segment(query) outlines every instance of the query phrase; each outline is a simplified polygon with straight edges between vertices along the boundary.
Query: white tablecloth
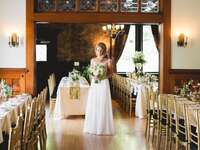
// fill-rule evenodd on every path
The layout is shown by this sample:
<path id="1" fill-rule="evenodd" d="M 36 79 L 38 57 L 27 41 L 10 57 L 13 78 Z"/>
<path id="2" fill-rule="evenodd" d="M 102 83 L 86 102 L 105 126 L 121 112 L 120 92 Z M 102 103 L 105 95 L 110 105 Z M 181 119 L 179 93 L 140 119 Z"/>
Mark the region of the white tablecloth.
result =
<path id="1" fill-rule="evenodd" d="M 83 78 L 80 79 L 78 87 L 80 87 L 80 95 L 79 99 L 71 99 L 70 94 L 70 88 L 74 86 L 73 84 L 74 84 L 69 78 L 65 77 L 63 77 L 60 82 L 58 87 L 57 94 L 56 102 L 54 112 L 54 118 L 57 119 L 62 119 L 67 117 L 71 115 L 84 115 L 85 113 L 85 109 L 88 96 L 89 85 L 87 81 Z"/>
<path id="2" fill-rule="evenodd" d="M 136 95 L 137 94 L 136 100 L 135 113 L 136 117 L 141 118 L 146 118 L 147 114 L 147 103 L 150 97 L 148 96 L 150 96 L 148 92 L 150 92 L 150 90 L 156 90 L 156 85 L 152 84 L 153 85 L 149 85 L 145 83 L 142 83 L 142 82 L 130 79 L 129 79 L 134 90 L 134 94 Z M 154 88 L 151 88 L 152 87 Z"/>
<path id="3" fill-rule="evenodd" d="M 4 142 L 3 141 L 3 137 L 2 132 L 4 132 L 9 133 L 12 123 L 16 123 L 18 115 L 19 115 L 20 111 L 23 107 L 27 105 L 28 100 L 32 98 L 31 97 L 30 95 L 20 95 L 18 96 L 13 98 L 9 98 L 8 101 L 0 101 L 0 143 Z"/>
<path id="4" fill-rule="evenodd" d="M 141 118 L 145 118 L 147 115 L 147 104 L 148 100 L 149 96 L 148 98 L 148 93 L 146 92 L 148 92 L 146 88 L 147 88 L 146 85 L 142 84 L 138 84 L 140 85 L 135 85 L 135 91 L 137 88 L 137 95 L 136 100 L 135 113 L 136 117 Z"/>

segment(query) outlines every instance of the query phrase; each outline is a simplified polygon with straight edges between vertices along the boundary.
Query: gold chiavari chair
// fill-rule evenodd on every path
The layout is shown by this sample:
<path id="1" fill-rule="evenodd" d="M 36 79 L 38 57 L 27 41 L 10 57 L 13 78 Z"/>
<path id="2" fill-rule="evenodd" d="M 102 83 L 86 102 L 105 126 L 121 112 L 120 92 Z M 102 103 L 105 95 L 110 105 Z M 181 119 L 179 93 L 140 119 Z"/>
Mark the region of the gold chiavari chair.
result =
<path id="1" fill-rule="evenodd" d="M 187 127 L 188 135 L 188 143 L 190 144 L 189 149 L 192 150 L 200 150 L 200 119 L 199 121 L 200 113 L 200 106 L 197 107 L 199 108 L 195 108 L 196 106 L 187 105 L 185 106 L 186 116 Z"/>
<path id="2" fill-rule="evenodd" d="M 55 74 L 51 74 L 49 77 L 48 82 L 49 92 L 50 106 L 49 104 L 50 115 L 53 111 L 55 106 L 56 100 L 56 98 L 52 98 L 53 93 L 56 87 L 56 85 Z"/>
<path id="3" fill-rule="evenodd" d="M 133 88 L 130 80 L 127 80 L 127 92 L 128 98 L 127 96 L 129 103 L 129 116 L 132 116 L 132 113 L 134 109 L 132 108 L 135 108 L 136 100 L 137 99 L 133 97 Z"/>
<path id="4" fill-rule="evenodd" d="M 168 108 L 169 106 L 168 110 L 169 124 L 169 134 L 168 134 L 169 136 L 167 137 L 169 141 L 169 146 L 171 150 L 172 148 L 172 140 L 175 140 L 177 135 L 176 130 L 176 125 L 177 119 L 176 121 L 175 106 L 175 99 L 176 95 L 168 94 Z"/>
<path id="5" fill-rule="evenodd" d="M 153 90 L 151 87 L 149 90 L 149 98 L 147 102 L 147 115 L 146 128 L 145 132 L 147 139 L 148 140 L 149 140 L 150 132 L 150 128 L 152 128 L 153 129 L 152 134 L 152 143 L 154 139 L 155 132 L 156 128 L 158 131 L 159 127 L 159 107 L 158 94 L 158 90 L 153 91 Z"/>
<path id="6" fill-rule="evenodd" d="M 128 102 L 127 97 L 126 84 L 126 78 L 125 77 L 121 77 L 121 98 L 123 102 L 123 108 L 126 112 L 127 111 L 127 107 L 128 105 L 127 102 L 128 104 L 127 100 Z"/>
<path id="7" fill-rule="evenodd" d="M 189 149 L 188 136 L 187 126 L 186 117 L 186 113 L 185 109 L 186 105 L 189 105 L 185 103 L 184 104 L 184 99 L 182 100 L 178 99 L 180 98 L 175 98 L 175 109 L 176 125 L 176 150 L 177 150 L 181 147 L 179 146 L 183 147 L 187 150 Z"/>
<path id="8" fill-rule="evenodd" d="M 168 145 L 168 141 L 169 127 L 169 122 L 168 107 L 168 95 L 166 94 L 160 94 L 159 97 L 159 110 L 160 112 L 159 117 L 160 115 L 159 120 L 159 129 L 157 131 L 157 138 L 156 145 L 157 149 L 160 149 L 160 145 L 161 139 L 164 134 L 165 138 L 165 144 L 164 149 L 166 150 Z"/>
<path id="9" fill-rule="evenodd" d="M 10 132 L 9 136 L 10 135 L 9 139 L 8 150 L 21 150 L 21 145 L 22 147 L 21 142 L 22 142 L 21 139 L 22 135 L 22 131 L 23 125 L 22 126 L 23 122 L 22 117 L 19 116 L 17 122 L 16 126 L 13 128 L 11 128 Z"/>
<path id="10" fill-rule="evenodd" d="M 29 120 L 30 112 L 30 108 L 28 107 L 25 112 L 25 117 L 23 126 L 22 139 L 22 150 L 26 150 L 27 149 L 27 145 L 29 140 L 30 135 L 29 131 L 30 133 L 29 126 Z"/>
<path id="11" fill-rule="evenodd" d="M 40 144 L 40 148 L 41 150 L 45 150 L 46 148 L 46 140 L 47 136 L 46 131 L 45 116 L 45 104 L 46 98 L 47 88 L 46 88 L 39 94 L 38 99 L 38 103 L 39 103 L 37 111 L 38 111 L 37 113 L 36 120 L 37 122 L 36 127 L 36 131 L 38 135 L 38 137 Z"/>
<path id="12" fill-rule="evenodd" d="M 25 150 L 35 150 L 37 146 L 37 135 L 36 137 L 34 130 L 35 132 L 34 126 L 36 111 L 36 98 L 34 98 L 31 102 L 31 107 L 26 109 L 26 113 L 24 122 L 23 133 L 22 139 L 23 145 L 22 149 Z"/>

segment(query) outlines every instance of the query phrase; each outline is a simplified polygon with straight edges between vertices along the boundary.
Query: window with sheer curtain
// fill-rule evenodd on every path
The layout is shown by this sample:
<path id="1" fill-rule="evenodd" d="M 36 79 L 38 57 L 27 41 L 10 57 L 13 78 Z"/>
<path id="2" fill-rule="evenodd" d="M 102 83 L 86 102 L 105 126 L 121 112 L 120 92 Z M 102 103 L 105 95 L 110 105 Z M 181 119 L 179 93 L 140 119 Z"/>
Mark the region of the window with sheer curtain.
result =
<path id="1" fill-rule="evenodd" d="M 143 28 L 143 52 L 145 56 L 146 61 L 147 61 L 143 66 L 143 71 L 146 72 L 159 72 L 159 54 L 155 44 L 154 39 L 152 32 L 151 27 L 150 25 L 144 25 Z"/>
<path id="2" fill-rule="evenodd" d="M 122 54 L 118 62 L 117 63 L 117 72 L 133 72 L 135 68 L 134 64 L 132 60 L 133 55 L 134 57 L 135 47 L 135 25 L 131 25 L 130 28 L 127 40 Z"/>
<path id="3" fill-rule="evenodd" d="M 151 25 L 142 25 L 142 29 L 139 34 L 142 34 L 142 36 L 140 36 L 142 41 L 141 47 L 139 50 L 143 51 L 145 58 L 147 62 L 144 64 L 143 69 L 144 72 L 159 72 L 159 54 L 155 44 L 154 39 L 152 32 Z M 118 62 L 117 63 L 117 72 L 121 72 L 123 73 L 127 72 L 131 72 L 135 71 L 135 67 L 133 62 L 132 59 L 134 55 L 136 47 L 136 41 L 138 41 L 136 35 L 136 26 L 138 25 L 131 25 L 130 28 L 128 37 L 122 54 Z"/>

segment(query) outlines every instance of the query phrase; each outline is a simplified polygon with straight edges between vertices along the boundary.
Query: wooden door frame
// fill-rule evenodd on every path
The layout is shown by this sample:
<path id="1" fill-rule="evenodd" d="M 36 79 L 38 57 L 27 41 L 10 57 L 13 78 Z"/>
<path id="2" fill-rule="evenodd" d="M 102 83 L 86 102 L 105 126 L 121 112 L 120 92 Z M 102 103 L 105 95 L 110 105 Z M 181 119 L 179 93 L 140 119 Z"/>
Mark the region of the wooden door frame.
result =
<path id="1" fill-rule="evenodd" d="M 162 29 L 161 36 L 160 64 L 160 91 L 165 93 L 169 92 L 170 85 L 169 80 L 170 80 L 171 58 L 171 0 L 160 0 L 160 13 L 156 14 L 152 13 L 119 13 L 121 12 L 115 13 L 101 13 L 97 12 L 95 13 L 75 12 L 56 12 L 34 13 L 34 0 L 26 0 L 26 67 L 28 71 L 26 75 L 27 82 L 26 83 L 26 92 L 30 93 L 34 95 L 36 94 L 36 73 L 35 50 L 35 39 L 36 35 L 35 28 L 35 22 L 63 23 L 157 23 L 161 24 Z"/>

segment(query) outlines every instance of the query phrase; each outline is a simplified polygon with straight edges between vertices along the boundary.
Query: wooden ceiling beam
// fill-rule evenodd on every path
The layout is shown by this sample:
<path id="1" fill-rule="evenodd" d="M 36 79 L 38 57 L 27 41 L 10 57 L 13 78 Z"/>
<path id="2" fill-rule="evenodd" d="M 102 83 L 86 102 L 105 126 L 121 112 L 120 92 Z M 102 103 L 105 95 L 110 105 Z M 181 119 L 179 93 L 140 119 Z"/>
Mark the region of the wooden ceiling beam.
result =
<path id="1" fill-rule="evenodd" d="M 81 13 L 76 12 L 72 13 L 66 13 L 50 12 L 47 12 L 43 13 L 34 13 L 33 17 L 32 19 L 36 22 L 40 22 L 59 23 L 162 23 L 164 19 L 163 20 L 163 16 L 161 13 L 157 14 L 151 13 L 127 13 L 85 13 L 79 12 Z"/>

